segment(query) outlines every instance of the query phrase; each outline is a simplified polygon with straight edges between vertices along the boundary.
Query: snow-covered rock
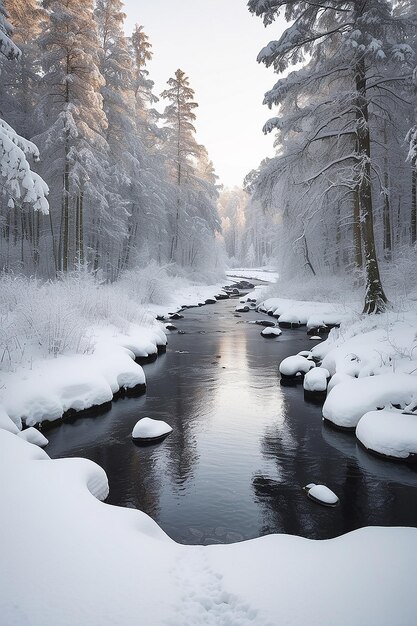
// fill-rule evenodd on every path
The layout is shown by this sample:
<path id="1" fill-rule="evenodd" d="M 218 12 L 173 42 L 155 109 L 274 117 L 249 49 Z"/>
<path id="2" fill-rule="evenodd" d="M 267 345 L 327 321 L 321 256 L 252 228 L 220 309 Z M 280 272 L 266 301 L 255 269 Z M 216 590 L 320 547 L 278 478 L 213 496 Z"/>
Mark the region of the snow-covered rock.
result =
<path id="1" fill-rule="evenodd" d="M 305 375 L 303 383 L 304 390 L 308 392 L 325 392 L 327 388 L 327 381 L 330 375 L 328 371 L 324 368 L 320 367 L 317 367 L 312 369 L 308 372 Z"/>
<path id="2" fill-rule="evenodd" d="M 161 420 L 155 420 L 148 417 L 144 417 L 138 421 L 133 429 L 132 434 L 132 439 L 145 440 L 150 440 L 162 438 L 172 432 L 172 428 L 165 422 Z"/>
<path id="3" fill-rule="evenodd" d="M 240 313 L 241 312 L 249 312 L 249 306 L 245 305 L 238 305 L 235 309 L 235 311 Z"/>
<path id="4" fill-rule="evenodd" d="M 393 405 L 404 407 L 410 404 L 417 403 L 417 376 L 405 374 L 385 374 L 377 376 L 370 376 L 339 383 L 332 388 L 327 397 L 323 409 L 323 417 L 338 426 L 348 428 L 355 428 L 361 418 L 365 413 Z"/>
<path id="5" fill-rule="evenodd" d="M 302 356 L 298 355 L 294 355 L 286 358 L 280 363 L 279 370 L 282 376 L 293 377 L 299 375 L 303 375 L 310 371 L 313 368 L 315 368 L 315 364 L 313 361 L 309 360 Z"/>
<path id="6" fill-rule="evenodd" d="M 288 312 L 281 314 L 278 318 L 278 322 L 282 327 L 287 328 L 296 328 L 302 325 L 300 318 L 297 314 Z M 274 316 L 277 316 L 277 311 L 274 311 Z"/>
<path id="7" fill-rule="evenodd" d="M 299 356 L 302 356 L 310 360 L 313 359 L 313 354 L 311 351 L 305 350 L 303 350 L 298 353 Z"/>
<path id="8" fill-rule="evenodd" d="M 274 338 L 279 337 L 282 333 L 282 332 L 279 328 L 275 327 L 266 327 L 260 333 L 262 337 L 269 338 Z"/>
<path id="9" fill-rule="evenodd" d="M 356 436 L 363 446 L 369 450 L 385 456 L 401 459 L 407 459 L 411 456 L 415 458 L 417 454 L 417 414 L 408 414 L 404 413 L 399 410 L 383 410 L 379 411 L 371 411 L 367 413 L 360 419 L 356 428 Z"/>
<path id="10" fill-rule="evenodd" d="M 309 498 L 321 504 L 328 506 L 334 506 L 338 504 L 339 500 L 336 494 L 324 485 L 311 483 L 304 488 Z"/>
<path id="11" fill-rule="evenodd" d="M 30 427 L 26 429 L 19 432 L 18 436 L 28 442 L 41 447 L 45 447 L 48 443 L 48 439 L 38 430 L 33 427 Z"/>
<path id="12" fill-rule="evenodd" d="M 275 326 L 275 322 L 271 320 L 263 319 L 259 319 L 254 321 L 248 322 L 254 324 L 266 327 L 273 327 Z"/>

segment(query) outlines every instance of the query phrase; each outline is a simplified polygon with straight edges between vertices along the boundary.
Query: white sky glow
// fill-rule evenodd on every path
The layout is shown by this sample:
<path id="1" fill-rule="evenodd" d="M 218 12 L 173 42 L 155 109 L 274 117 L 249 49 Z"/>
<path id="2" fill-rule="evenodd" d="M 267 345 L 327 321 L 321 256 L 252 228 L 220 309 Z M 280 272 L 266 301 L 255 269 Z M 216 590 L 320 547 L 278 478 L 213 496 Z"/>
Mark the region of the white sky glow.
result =
<path id="1" fill-rule="evenodd" d="M 165 87 L 166 80 L 173 75 L 176 69 L 181 68 L 188 75 L 198 103 L 196 128 L 198 141 L 206 146 L 221 182 L 227 186 L 241 185 L 244 177 L 250 170 L 257 167 L 262 159 L 273 154 L 273 135 L 264 136 L 262 132 L 263 123 L 275 113 L 262 105 L 263 94 L 272 87 L 277 78 L 272 69 L 267 69 L 256 62 L 256 57 L 260 49 L 272 39 L 277 39 L 282 31 L 281 22 L 264 29 L 261 19 L 250 15 L 244 0 L 125 0 L 126 30 L 129 35 L 135 23 L 142 24 L 152 43 L 154 56 L 149 68 L 150 76 L 155 81 L 155 92 L 158 96 Z"/>

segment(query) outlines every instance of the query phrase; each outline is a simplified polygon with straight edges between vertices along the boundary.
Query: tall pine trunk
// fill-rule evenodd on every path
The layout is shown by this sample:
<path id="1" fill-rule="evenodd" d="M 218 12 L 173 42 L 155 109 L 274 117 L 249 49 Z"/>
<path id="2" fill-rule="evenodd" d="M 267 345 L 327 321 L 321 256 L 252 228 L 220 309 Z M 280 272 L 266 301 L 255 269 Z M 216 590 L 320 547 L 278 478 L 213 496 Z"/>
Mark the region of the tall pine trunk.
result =
<path id="1" fill-rule="evenodd" d="M 387 299 L 382 286 L 375 244 L 371 176 L 371 156 L 368 103 L 367 96 L 366 69 L 364 60 L 360 59 L 357 64 L 355 78 L 358 97 L 357 132 L 357 140 L 358 154 L 360 158 L 359 202 L 362 227 L 366 282 L 365 302 L 363 312 L 368 314 L 383 312 L 386 308 Z"/>
<path id="2" fill-rule="evenodd" d="M 411 245 L 415 245 L 417 240 L 417 157 L 412 158 L 412 170 L 411 193 Z"/>

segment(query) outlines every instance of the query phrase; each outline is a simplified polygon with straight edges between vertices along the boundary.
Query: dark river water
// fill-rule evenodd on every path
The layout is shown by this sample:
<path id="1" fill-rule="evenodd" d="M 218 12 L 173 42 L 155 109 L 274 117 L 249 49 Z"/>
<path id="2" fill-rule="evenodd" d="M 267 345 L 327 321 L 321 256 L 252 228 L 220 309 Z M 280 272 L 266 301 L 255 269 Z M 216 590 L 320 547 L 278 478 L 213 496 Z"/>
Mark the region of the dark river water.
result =
<path id="1" fill-rule="evenodd" d="M 150 515 L 177 542 L 202 544 L 227 543 L 271 533 L 286 533 L 321 539 L 333 537 L 366 525 L 417 525 L 417 470 L 404 465 L 376 459 L 357 446 L 354 435 L 338 432 L 322 424 L 320 407 L 304 402 L 302 387 L 281 387 L 277 366 L 284 357 L 312 347 L 304 329 L 284 331 L 278 340 L 263 339 L 260 335 L 261 327 L 245 322 L 263 317 L 255 312 L 234 316 L 237 300 L 228 300 L 186 311 L 184 319 L 174 323 L 187 334 L 170 333 L 167 353 L 145 367 L 148 388 L 146 397 L 117 399 L 107 412 L 96 417 L 84 417 L 55 427 L 46 433 L 50 443 L 46 449 L 51 457 L 80 456 L 94 460 L 106 470 L 110 486 L 108 503 L 141 509 Z M 131 431 L 137 420 L 144 416 L 166 420 L 174 430 L 162 443 L 141 448 L 131 441 Z M 324 483 L 339 495 L 340 503 L 334 510 L 308 500 L 301 487 L 310 482 Z"/>

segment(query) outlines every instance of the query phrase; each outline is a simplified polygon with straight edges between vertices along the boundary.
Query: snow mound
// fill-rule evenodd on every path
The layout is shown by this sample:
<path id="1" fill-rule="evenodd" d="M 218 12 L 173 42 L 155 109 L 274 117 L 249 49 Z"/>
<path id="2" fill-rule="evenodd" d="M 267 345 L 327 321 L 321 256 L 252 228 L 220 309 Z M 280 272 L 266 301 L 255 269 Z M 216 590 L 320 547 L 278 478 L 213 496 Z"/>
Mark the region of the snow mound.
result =
<path id="1" fill-rule="evenodd" d="M 390 457 L 401 459 L 406 459 L 411 455 L 417 455 L 417 414 L 405 414 L 398 410 L 383 410 L 381 411 L 371 411 L 367 413 L 360 419 L 356 428 L 356 435 L 359 441 L 369 450 Z"/>
<path id="2" fill-rule="evenodd" d="M 309 497 L 315 501 L 328 506 L 334 506 L 340 501 L 336 494 L 324 485 L 310 484 L 305 488 Z"/>
<path id="3" fill-rule="evenodd" d="M 328 393 L 335 386 L 343 382 L 349 382 L 353 380 L 354 378 L 352 376 L 342 372 L 333 375 L 330 380 L 328 386 Z"/>
<path id="4" fill-rule="evenodd" d="M 303 323 L 300 319 L 300 315 L 299 317 L 296 313 L 287 312 L 278 316 L 278 322 L 281 324 L 296 325 L 300 325 Z M 276 316 L 278 311 L 274 311 L 274 316 Z"/>
<path id="5" fill-rule="evenodd" d="M 378 376 L 370 376 L 339 383 L 333 387 L 326 399 L 323 409 L 323 417 L 339 426 L 347 428 L 355 428 L 363 415 L 368 412 L 393 405 L 403 407 L 417 403 L 417 377 L 409 374 L 382 374 Z"/>
<path id="6" fill-rule="evenodd" d="M 132 439 L 141 439 L 148 440 L 160 438 L 167 435 L 172 432 L 172 428 L 165 422 L 161 420 L 155 420 L 148 417 L 144 417 L 138 421 L 133 429 L 132 434 Z"/>
<path id="7" fill-rule="evenodd" d="M 297 353 L 299 356 L 302 356 L 310 360 L 313 358 L 313 354 L 312 352 L 307 350 L 304 350 Z"/>
<path id="8" fill-rule="evenodd" d="M 280 329 L 276 327 L 267 327 L 262 330 L 260 334 L 264 337 L 269 338 L 279 337 L 282 333 L 281 329 Z"/>
<path id="9" fill-rule="evenodd" d="M 294 355 L 286 358 L 280 363 L 279 369 L 280 373 L 284 376 L 291 377 L 302 374 L 305 374 L 315 367 L 315 363 L 302 356 L 298 355 Z"/>
<path id="10" fill-rule="evenodd" d="M 19 426 L 20 418 L 29 427 L 46 420 L 53 421 L 59 419 L 69 410 L 80 411 L 109 402 L 120 388 L 129 389 L 146 384 L 143 369 L 134 360 L 134 354 L 127 348 L 108 342 L 100 341 L 92 355 L 62 355 L 55 359 L 47 359 L 36 362 L 31 370 L 22 372 L 22 376 L 17 376 L 13 373 L 3 375 L 7 393 L 3 394 L 5 409 L 13 421 Z"/>
<path id="11" fill-rule="evenodd" d="M 320 367 L 316 367 L 307 372 L 304 378 L 303 385 L 305 391 L 314 392 L 322 392 L 326 391 L 327 387 L 327 380 L 330 375 L 327 369 Z"/>
<path id="12" fill-rule="evenodd" d="M 28 442 L 41 447 L 45 447 L 48 443 L 48 439 L 38 430 L 33 427 L 30 427 L 26 429 L 19 432 L 18 436 Z"/>

